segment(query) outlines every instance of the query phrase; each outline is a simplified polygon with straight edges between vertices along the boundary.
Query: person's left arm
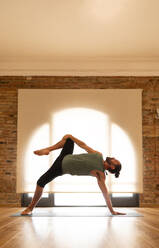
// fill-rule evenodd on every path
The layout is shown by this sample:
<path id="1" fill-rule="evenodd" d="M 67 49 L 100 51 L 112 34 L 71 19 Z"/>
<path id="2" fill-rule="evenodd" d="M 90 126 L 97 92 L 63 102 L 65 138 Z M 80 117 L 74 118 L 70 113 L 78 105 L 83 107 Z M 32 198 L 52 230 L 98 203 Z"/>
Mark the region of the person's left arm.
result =
<path id="1" fill-rule="evenodd" d="M 66 139 L 69 138 L 73 140 L 77 145 L 89 153 L 97 153 L 101 155 L 103 154 L 101 153 L 100 152 L 95 150 L 88 146 L 82 141 L 73 136 L 69 134 L 66 135 L 62 138 Z"/>

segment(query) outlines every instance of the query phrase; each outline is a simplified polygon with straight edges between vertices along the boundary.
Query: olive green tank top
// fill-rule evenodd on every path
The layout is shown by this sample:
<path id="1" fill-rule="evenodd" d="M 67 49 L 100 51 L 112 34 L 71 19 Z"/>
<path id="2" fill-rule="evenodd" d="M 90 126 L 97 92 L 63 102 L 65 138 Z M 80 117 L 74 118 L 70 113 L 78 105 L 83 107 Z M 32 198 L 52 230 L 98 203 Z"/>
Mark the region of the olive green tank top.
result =
<path id="1" fill-rule="evenodd" d="M 83 154 L 76 154 L 74 155 L 70 154 L 65 156 L 62 162 L 62 166 L 63 174 L 80 175 L 89 175 L 90 173 L 90 171 L 95 170 L 95 169 L 104 172 L 105 168 L 103 163 L 103 159 L 101 155 L 97 153 L 87 153 Z"/>

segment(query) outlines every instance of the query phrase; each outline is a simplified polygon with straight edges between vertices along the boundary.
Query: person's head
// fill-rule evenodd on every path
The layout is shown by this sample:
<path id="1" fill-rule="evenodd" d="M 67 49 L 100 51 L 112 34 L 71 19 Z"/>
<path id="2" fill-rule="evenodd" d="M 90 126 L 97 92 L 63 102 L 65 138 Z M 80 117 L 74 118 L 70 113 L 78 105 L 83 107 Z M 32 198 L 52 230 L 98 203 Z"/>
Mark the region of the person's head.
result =
<path id="1" fill-rule="evenodd" d="M 121 168 L 121 164 L 118 160 L 113 157 L 107 157 L 105 161 L 105 166 L 107 171 L 108 170 L 110 173 L 115 174 L 115 177 L 119 177 L 120 172 Z"/>

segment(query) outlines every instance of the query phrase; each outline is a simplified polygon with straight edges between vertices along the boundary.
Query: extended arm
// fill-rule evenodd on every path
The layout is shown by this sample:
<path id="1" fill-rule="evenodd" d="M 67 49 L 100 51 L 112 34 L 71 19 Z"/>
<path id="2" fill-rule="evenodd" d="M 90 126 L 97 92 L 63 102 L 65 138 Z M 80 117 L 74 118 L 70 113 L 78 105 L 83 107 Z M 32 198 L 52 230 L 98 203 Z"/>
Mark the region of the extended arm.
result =
<path id="1" fill-rule="evenodd" d="M 121 213 L 114 211 L 112 205 L 111 200 L 109 196 L 109 195 L 105 182 L 105 177 L 104 173 L 100 172 L 97 172 L 96 175 L 97 180 L 99 188 L 101 189 L 103 195 L 106 202 L 107 206 L 112 214 L 115 215 L 123 214 L 125 213 Z"/>
<path id="2" fill-rule="evenodd" d="M 107 205 L 107 206 L 112 214 L 116 213 L 115 212 L 112 207 L 112 205 L 108 192 L 107 188 L 104 181 L 98 181 L 98 185 L 101 190 Z"/>
<path id="3" fill-rule="evenodd" d="M 73 140 L 77 145 L 89 153 L 100 153 L 98 154 L 103 155 L 101 153 L 95 150 L 88 146 L 82 141 L 73 136 L 69 134 L 67 135 L 66 135 L 62 138 L 66 139 L 69 138 Z"/>

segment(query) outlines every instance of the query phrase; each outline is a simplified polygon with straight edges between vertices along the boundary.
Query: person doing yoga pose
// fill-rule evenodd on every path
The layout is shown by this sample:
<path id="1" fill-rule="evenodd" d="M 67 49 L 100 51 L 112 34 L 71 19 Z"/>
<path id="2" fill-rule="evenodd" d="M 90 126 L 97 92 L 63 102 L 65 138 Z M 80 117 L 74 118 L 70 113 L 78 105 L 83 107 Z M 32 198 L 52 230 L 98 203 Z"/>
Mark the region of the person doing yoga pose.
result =
<path id="1" fill-rule="evenodd" d="M 34 151 L 34 154 L 41 156 L 44 155 L 48 155 L 51 151 L 62 148 L 61 152 L 51 167 L 37 180 L 36 189 L 32 200 L 28 207 L 23 211 L 22 210 L 21 215 L 26 215 L 31 214 L 34 208 L 37 204 L 41 197 L 45 185 L 57 177 L 66 174 L 77 175 L 79 176 L 88 175 L 96 177 L 98 185 L 102 192 L 105 200 L 110 211 L 114 215 L 121 214 L 125 214 L 114 211 L 105 182 L 105 174 L 104 172 L 108 171 L 118 177 L 121 169 L 121 165 L 119 161 L 113 157 L 108 157 L 104 160 L 101 152 L 96 151 L 87 145 L 82 141 L 69 134 L 68 134 L 63 137 L 61 141 L 52 146 L 39 150 Z M 78 154 L 73 154 L 74 143 L 86 151 L 88 153 Z"/>

